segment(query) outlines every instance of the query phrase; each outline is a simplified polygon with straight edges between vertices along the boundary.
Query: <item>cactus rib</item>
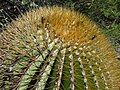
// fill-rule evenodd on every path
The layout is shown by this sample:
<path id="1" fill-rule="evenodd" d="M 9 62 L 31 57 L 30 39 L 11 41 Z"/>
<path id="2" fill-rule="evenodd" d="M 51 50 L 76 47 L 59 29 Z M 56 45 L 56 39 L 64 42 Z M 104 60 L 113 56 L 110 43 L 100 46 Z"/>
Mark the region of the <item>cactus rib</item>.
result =
<path id="1" fill-rule="evenodd" d="M 61 51 L 62 56 L 59 62 L 60 64 L 58 66 L 59 70 L 58 75 L 59 75 L 55 83 L 55 85 L 54 90 L 59 90 L 60 88 L 61 81 L 63 70 L 64 60 L 65 58 L 66 48 L 65 48 L 62 50 Z"/>

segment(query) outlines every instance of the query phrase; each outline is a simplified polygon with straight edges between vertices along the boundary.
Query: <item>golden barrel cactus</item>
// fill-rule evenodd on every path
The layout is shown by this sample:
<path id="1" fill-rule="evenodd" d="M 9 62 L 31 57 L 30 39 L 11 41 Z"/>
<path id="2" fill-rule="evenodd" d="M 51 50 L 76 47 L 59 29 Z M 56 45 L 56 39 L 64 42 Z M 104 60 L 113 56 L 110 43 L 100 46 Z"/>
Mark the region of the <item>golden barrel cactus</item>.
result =
<path id="1" fill-rule="evenodd" d="M 30 11 L 18 18 L 7 26 L 5 31 L 0 34 L 0 65 L 1 63 L 0 72 L 0 89 L 3 90 L 120 90 L 120 62 L 116 58 L 116 52 L 110 44 L 107 38 L 103 34 L 98 26 L 86 16 L 80 13 L 61 7 L 54 6 L 52 7 L 41 7 L 38 9 L 34 9 Z"/>

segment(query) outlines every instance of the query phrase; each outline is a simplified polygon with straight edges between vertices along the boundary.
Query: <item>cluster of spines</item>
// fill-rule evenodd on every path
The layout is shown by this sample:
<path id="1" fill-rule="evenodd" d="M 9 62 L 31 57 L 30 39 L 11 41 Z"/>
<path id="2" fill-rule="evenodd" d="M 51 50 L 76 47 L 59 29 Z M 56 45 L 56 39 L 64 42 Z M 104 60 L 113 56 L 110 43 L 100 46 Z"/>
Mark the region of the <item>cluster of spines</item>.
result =
<path id="1" fill-rule="evenodd" d="M 111 76 L 114 69 L 110 68 L 109 70 L 109 68 L 112 62 L 117 65 L 115 61 L 108 61 L 106 60 L 110 58 L 105 57 L 110 53 L 103 52 L 104 47 L 102 47 L 103 45 L 107 44 L 106 38 L 102 35 L 97 36 L 97 38 L 103 39 L 98 41 L 99 42 L 92 41 L 84 42 L 86 43 L 76 42 L 75 44 L 70 42 L 66 42 L 67 37 L 64 36 L 64 35 L 70 31 L 65 31 L 63 34 L 57 27 L 61 27 L 58 25 L 54 26 L 54 25 L 57 21 L 52 23 L 52 26 L 50 20 L 46 21 L 46 15 L 44 20 L 44 17 L 40 17 L 41 21 L 35 22 L 32 15 L 33 13 L 29 12 L 32 13 L 24 20 L 28 20 L 29 21 L 23 22 L 26 25 L 21 27 L 20 23 L 22 22 L 19 21 L 25 18 L 25 16 L 18 21 L 17 23 L 13 22 L 13 25 L 9 26 L 8 29 L 11 29 L 4 32 L 0 35 L 1 41 L 0 45 L 1 45 L 0 49 L 1 55 L 3 55 L 3 66 L 6 70 L 2 69 L 1 71 L 3 79 L 0 78 L 1 88 L 10 89 L 16 89 L 20 90 L 29 89 L 35 88 L 39 90 L 48 89 L 58 90 L 60 89 L 67 90 L 65 89 L 78 90 L 84 89 L 88 90 L 92 89 L 94 90 L 107 89 L 114 88 L 113 83 L 118 80 L 115 80 L 111 81 L 113 76 Z M 100 35 L 99 31 L 94 32 L 90 31 L 89 34 L 93 34 L 88 36 L 95 36 L 92 39 L 96 37 L 94 34 L 98 34 L 99 33 Z M 75 28 L 74 25 L 75 21 L 73 21 L 74 23 L 69 25 L 70 28 Z M 75 33 L 73 30 L 73 33 L 69 33 L 72 35 L 73 34 L 77 35 L 76 33 L 79 33 L 79 31 Z M 67 13 L 68 17 L 70 13 L 70 11 L 69 10 Z M 106 40 L 101 44 L 100 42 L 103 40 Z M 4 53 L 9 56 L 4 56 L 3 52 Z M 54 10 L 62 11 L 57 10 L 62 8 L 58 8 Z M 119 75 L 119 71 L 115 74 Z M 85 34 L 87 33 L 82 32 L 81 34 Z M 36 14 L 38 12 L 32 11 Z M 37 17 L 38 16 L 33 17 L 36 19 Z M 66 38 L 61 38 L 62 35 L 63 37 L 65 37 Z M 47 9 L 46 7 L 43 11 Z M 72 11 L 72 15 L 74 15 L 73 13 Z M 119 77 L 118 75 L 116 79 Z M 118 68 L 115 69 L 119 70 Z M 50 12 L 53 13 L 53 11 Z M 67 25 L 66 28 L 68 28 Z M 65 20 L 68 21 L 70 20 Z M 32 22 L 27 22 L 30 21 Z M 118 82 L 119 84 L 119 79 Z"/>

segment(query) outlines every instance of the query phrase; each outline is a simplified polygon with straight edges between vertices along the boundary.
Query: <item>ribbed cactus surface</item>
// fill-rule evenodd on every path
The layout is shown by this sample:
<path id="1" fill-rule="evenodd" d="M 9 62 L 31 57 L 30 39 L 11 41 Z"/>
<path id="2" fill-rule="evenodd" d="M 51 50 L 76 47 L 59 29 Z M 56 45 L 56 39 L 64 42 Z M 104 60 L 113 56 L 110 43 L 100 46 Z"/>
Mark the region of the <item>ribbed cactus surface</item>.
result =
<path id="1" fill-rule="evenodd" d="M 116 58 L 116 53 L 110 44 L 105 36 L 101 33 L 99 28 L 91 21 L 85 16 L 74 11 L 68 9 L 64 9 L 59 7 L 53 7 L 49 8 L 44 7 L 30 11 L 24 15 L 23 15 L 6 27 L 6 31 L 3 31 L 0 35 L 0 89 L 3 90 L 120 90 L 120 62 Z"/>

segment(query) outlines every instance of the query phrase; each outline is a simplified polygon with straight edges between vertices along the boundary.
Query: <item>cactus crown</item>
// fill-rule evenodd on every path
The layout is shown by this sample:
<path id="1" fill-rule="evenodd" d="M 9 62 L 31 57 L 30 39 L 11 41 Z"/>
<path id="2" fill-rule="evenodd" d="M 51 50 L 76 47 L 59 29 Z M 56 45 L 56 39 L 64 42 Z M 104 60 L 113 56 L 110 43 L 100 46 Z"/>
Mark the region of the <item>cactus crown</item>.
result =
<path id="1" fill-rule="evenodd" d="M 70 90 L 68 89 L 75 90 L 101 90 L 112 89 L 119 90 L 120 84 L 120 64 L 115 57 L 116 57 L 116 53 L 110 44 L 105 36 L 101 33 L 99 28 L 97 27 L 95 23 L 91 21 L 84 15 L 71 10 L 59 7 L 44 7 L 27 12 L 26 14 L 14 21 L 5 28 L 8 29 L 0 34 L 0 59 L 1 64 L 0 73 L 0 86 L 2 89 L 9 90 L 17 89 L 18 90 L 44 90 L 42 89 L 49 90 L 60 90 L 58 89 L 66 90 Z"/>

